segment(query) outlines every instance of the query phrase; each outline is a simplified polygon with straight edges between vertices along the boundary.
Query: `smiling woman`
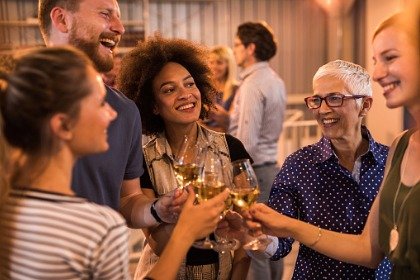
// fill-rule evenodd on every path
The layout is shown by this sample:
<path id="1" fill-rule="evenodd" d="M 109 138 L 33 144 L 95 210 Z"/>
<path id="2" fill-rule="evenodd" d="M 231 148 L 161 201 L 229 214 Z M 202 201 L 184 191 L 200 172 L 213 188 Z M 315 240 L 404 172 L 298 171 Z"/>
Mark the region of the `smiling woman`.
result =
<path id="1" fill-rule="evenodd" d="M 207 51 L 199 46 L 185 40 L 153 37 L 140 44 L 124 57 L 121 70 L 118 85 L 122 92 L 134 100 L 140 110 L 144 133 L 150 136 L 150 141 L 143 145 L 145 172 L 141 178 L 141 185 L 145 194 L 153 198 L 161 196 L 177 188 L 177 184 L 173 167 L 173 161 L 186 134 L 192 141 L 191 145 L 215 145 L 221 150 L 221 160 L 225 163 L 238 159 L 249 157 L 241 142 L 232 136 L 212 131 L 200 126 L 197 122 L 205 116 L 212 105 L 216 91 L 211 81 L 211 72 L 206 63 Z M 214 251 L 191 248 L 178 273 L 178 279 L 195 279 L 194 275 L 198 273 L 203 275 L 204 279 L 216 279 L 217 275 L 222 279 L 228 279 L 232 274 L 247 273 L 247 264 L 238 260 L 247 259 L 242 249 L 235 252 L 233 269 L 231 255 L 219 253 Z M 173 228 L 173 224 L 163 223 L 156 227 L 145 230 L 145 235 L 148 241 L 143 251 L 136 273 L 135 279 L 141 279 L 151 270 L 169 239 Z"/>

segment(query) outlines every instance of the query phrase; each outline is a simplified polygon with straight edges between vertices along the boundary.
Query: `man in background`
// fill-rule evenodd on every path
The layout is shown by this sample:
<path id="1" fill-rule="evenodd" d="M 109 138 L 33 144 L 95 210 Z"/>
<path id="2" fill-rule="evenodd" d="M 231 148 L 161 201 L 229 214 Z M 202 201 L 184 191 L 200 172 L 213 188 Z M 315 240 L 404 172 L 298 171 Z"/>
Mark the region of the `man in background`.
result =
<path id="1" fill-rule="evenodd" d="M 229 133 L 241 140 L 254 162 L 253 167 L 258 178 L 261 193 L 258 202 L 266 202 L 269 196 L 272 183 L 279 170 L 276 160 L 277 156 L 277 144 L 282 128 L 286 103 L 286 89 L 283 81 L 267 63 L 276 54 L 277 48 L 271 28 L 266 23 L 252 22 L 247 22 L 239 25 L 234 42 L 234 51 L 236 62 L 243 70 L 240 76 L 242 81 L 234 100 L 232 112 L 230 118 Z M 282 262 L 274 262 L 264 259 L 252 259 L 248 279 L 280 279 L 282 271 Z"/>

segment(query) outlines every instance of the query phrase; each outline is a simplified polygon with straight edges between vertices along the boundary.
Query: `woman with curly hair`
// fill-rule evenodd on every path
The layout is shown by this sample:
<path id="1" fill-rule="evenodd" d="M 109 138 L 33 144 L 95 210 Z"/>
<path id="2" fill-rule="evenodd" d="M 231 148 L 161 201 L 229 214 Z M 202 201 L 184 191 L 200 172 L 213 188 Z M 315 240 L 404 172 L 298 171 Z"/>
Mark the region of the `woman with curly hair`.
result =
<path id="1" fill-rule="evenodd" d="M 118 83 L 121 90 L 137 104 L 141 114 L 143 133 L 149 136 L 150 141 L 143 145 L 145 172 L 141 178 L 141 185 L 145 194 L 151 197 L 158 197 L 175 189 L 177 185 L 172 165 L 173 155 L 177 153 L 185 136 L 197 143 L 204 143 L 210 141 L 219 148 L 222 156 L 222 162 L 227 163 L 234 160 L 250 157 L 240 141 L 229 135 L 212 131 L 205 128 L 198 124 L 199 119 L 203 119 L 211 107 L 216 91 L 211 81 L 211 72 L 206 63 L 207 55 L 207 50 L 189 41 L 178 39 L 166 39 L 156 36 L 141 43 L 124 57 Z M 248 258 L 242 249 L 236 250 L 233 259 L 231 253 L 218 253 L 211 250 L 199 249 L 191 247 L 178 273 L 178 279 L 227 279 L 245 277 L 249 263 Z M 135 275 L 135 279 L 142 279 L 154 265 L 157 261 L 171 234 L 174 224 L 162 223 L 158 226 L 144 230 L 147 240 Z"/>

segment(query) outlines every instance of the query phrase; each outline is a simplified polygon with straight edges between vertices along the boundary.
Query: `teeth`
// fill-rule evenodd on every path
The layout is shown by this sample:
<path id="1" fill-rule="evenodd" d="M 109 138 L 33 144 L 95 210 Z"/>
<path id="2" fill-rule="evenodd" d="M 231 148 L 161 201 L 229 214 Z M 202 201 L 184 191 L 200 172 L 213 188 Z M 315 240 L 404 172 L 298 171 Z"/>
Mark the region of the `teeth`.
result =
<path id="1" fill-rule="evenodd" d="M 390 84 L 389 84 L 385 86 L 383 86 L 384 91 L 389 91 L 394 89 L 397 85 L 397 83 L 395 82 Z"/>
<path id="2" fill-rule="evenodd" d="M 100 42 L 107 47 L 109 47 L 110 48 L 115 46 L 116 44 L 116 42 L 115 41 L 110 39 L 104 38 L 105 39 L 100 39 Z"/>
<path id="3" fill-rule="evenodd" d="M 192 103 L 184 105 L 183 105 L 179 107 L 178 106 L 178 110 L 183 110 L 191 108 L 195 107 L 194 106 L 194 104 Z"/>
<path id="4" fill-rule="evenodd" d="M 334 123 L 338 121 L 338 119 L 324 119 L 322 120 L 323 124 L 329 124 Z"/>

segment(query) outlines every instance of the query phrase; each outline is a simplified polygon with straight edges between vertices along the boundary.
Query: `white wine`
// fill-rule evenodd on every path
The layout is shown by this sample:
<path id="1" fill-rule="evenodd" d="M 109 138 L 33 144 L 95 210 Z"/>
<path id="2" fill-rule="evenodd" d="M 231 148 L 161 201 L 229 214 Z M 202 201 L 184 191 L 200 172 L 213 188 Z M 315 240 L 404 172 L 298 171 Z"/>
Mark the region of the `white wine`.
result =
<path id="1" fill-rule="evenodd" d="M 203 168 L 202 166 L 198 166 L 195 164 L 186 164 L 182 165 L 173 165 L 176 178 L 180 187 L 184 187 L 196 181 L 200 178 L 200 174 L 202 173 Z"/>
<path id="2" fill-rule="evenodd" d="M 196 196 L 199 202 L 205 201 L 208 200 L 221 193 L 227 187 L 223 184 L 208 184 L 210 185 L 202 184 L 198 184 L 194 186 L 194 190 L 196 194 Z"/>
<path id="3" fill-rule="evenodd" d="M 255 203 L 259 196 L 260 192 L 259 188 L 258 187 L 254 189 L 242 189 L 231 191 L 230 194 L 233 204 L 243 210 L 247 209 L 254 203 Z"/>

